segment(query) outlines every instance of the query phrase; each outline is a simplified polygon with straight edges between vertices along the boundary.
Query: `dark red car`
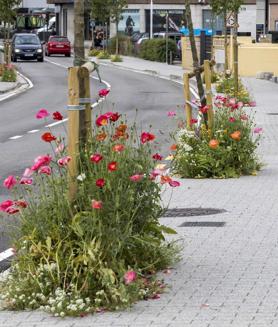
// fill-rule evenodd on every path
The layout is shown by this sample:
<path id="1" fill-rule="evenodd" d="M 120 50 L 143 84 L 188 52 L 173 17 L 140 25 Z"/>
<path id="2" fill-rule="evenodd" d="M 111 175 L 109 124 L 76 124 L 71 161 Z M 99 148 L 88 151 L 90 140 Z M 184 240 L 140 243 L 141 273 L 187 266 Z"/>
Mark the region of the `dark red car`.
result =
<path id="1" fill-rule="evenodd" d="M 70 42 L 67 37 L 59 36 L 50 36 L 48 41 L 45 47 L 45 55 L 48 56 L 52 55 L 53 54 L 63 54 L 67 57 L 70 57 L 71 55 L 71 46 Z"/>

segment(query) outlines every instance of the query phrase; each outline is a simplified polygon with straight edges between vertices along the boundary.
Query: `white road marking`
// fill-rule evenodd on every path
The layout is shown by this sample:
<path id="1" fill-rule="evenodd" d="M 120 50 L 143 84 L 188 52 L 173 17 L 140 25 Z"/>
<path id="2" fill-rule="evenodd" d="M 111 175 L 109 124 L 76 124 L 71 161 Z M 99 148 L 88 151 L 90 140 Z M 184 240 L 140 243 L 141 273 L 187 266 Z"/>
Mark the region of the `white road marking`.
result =
<path id="1" fill-rule="evenodd" d="M 15 140 L 20 138 L 24 136 L 22 135 L 18 135 L 8 138 L 11 140 Z"/>
<path id="2" fill-rule="evenodd" d="M 49 128 L 55 126 L 56 126 L 67 121 L 69 119 L 67 118 L 64 119 L 60 121 L 55 122 L 47 125 L 44 127 Z"/>
<path id="3" fill-rule="evenodd" d="M 10 257 L 14 255 L 14 250 L 11 248 L 8 249 L 0 253 L 0 262 L 5 260 Z"/>
<path id="4" fill-rule="evenodd" d="M 31 130 L 26 133 L 31 134 L 38 132 L 40 131 L 36 129 L 37 130 Z"/>

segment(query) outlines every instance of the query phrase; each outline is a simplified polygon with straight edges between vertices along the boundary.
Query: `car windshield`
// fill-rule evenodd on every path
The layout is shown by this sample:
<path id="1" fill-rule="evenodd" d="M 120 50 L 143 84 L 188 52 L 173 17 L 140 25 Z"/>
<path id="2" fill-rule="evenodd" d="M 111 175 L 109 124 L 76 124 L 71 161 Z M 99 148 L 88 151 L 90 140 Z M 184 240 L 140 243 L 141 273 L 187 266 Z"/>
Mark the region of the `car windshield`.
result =
<path id="1" fill-rule="evenodd" d="M 18 45 L 28 44 L 33 45 L 39 45 L 40 43 L 39 39 L 34 35 L 20 35 L 22 36 L 17 36 L 15 39 L 15 44 Z"/>
<path id="2" fill-rule="evenodd" d="M 67 38 L 65 37 L 53 37 L 52 39 L 51 37 L 49 41 L 52 42 L 69 42 Z"/>

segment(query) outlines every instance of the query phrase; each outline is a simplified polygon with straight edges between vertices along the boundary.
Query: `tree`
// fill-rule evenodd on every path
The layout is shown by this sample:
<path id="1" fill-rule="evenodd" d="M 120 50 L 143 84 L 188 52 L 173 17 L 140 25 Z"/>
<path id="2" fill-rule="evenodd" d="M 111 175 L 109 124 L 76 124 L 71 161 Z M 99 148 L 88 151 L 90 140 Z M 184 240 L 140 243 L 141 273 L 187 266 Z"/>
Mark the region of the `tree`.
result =
<path id="1" fill-rule="evenodd" d="M 81 66 L 84 62 L 85 58 L 84 39 L 84 0 L 75 0 L 74 3 L 74 66 Z"/>
<path id="2" fill-rule="evenodd" d="M 118 24 L 122 17 L 122 13 L 123 9 L 127 6 L 127 0 L 91 0 L 91 6 L 92 18 L 96 19 L 102 23 L 107 23 L 110 21 L 116 24 L 116 53 L 117 55 L 119 51 L 118 30 Z"/>
<path id="3" fill-rule="evenodd" d="M 193 66 L 196 78 L 199 97 L 201 102 L 201 106 L 205 106 L 206 104 L 206 99 L 202 80 L 200 67 L 195 38 L 191 12 L 190 4 L 190 0 L 185 0 L 185 14 L 187 22 L 187 26 L 189 31 L 189 36 L 191 48 L 193 62 Z M 207 124 L 207 114 L 204 114 L 205 123 Z"/>
<path id="4" fill-rule="evenodd" d="M 210 4 L 212 8 L 213 12 L 219 15 L 223 15 L 224 19 L 224 38 L 225 60 L 225 70 L 229 69 L 228 68 L 228 53 L 227 49 L 228 49 L 227 25 L 229 18 L 233 18 L 233 28 L 234 36 L 233 34 L 234 52 L 234 62 L 233 66 L 235 83 L 235 94 L 237 97 L 238 89 L 238 45 L 237 41 L 238 25 L 238 16 L 240 8 L 243 3 L 243 0 L 211 0 Z"/>
<path id="5" fill-rule="evenodd" d="M 16 8 L 21 4 L 22 0 L 0 0 L 0 19 L 4 24 L 4 55 L 6 64 L 10 64 L 10 47 L 9 43 L 10 35 L 10 26 L 14 24 L 16 16 Z"/>

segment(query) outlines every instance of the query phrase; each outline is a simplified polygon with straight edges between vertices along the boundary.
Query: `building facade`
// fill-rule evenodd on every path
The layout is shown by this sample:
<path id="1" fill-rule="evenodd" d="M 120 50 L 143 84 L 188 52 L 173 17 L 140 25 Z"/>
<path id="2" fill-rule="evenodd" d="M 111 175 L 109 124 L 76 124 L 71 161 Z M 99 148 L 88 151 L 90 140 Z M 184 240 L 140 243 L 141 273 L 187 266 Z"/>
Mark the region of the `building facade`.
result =
<path id="1" fill-rule="evenodd" d="M 50 8 L 54 8 L 54 4 L 49 4 L 48 5 L 47 0 L 22 0 L 20 7 L 26 9 L 32 9 L 30 10 L 37 9 Z"/>
<path id="2" fill-rule="evenodd" d="M 278 30 L 278 0 L 245 0 L 241 8 L 239 16 L 239 32 L 244 33 L 250 33 L 254 40 L 257 35 L 271 30 Z M 153 28 L 154 32 L 159 32 L 166 29 L 166 13 L 169 18 L 169 23 L 168 27 L 171 31 L 181 27 L 184 23 L 184 0 L 153 0 Z M 150 32 L 150 0 L 128 0 L 128 6 L 122 13 L 123 18 L 120 22 L 118 27 L 120 32 L 126 33 L 130 25 L 133 32 Z M 74 0 L 47 0 L 48 5 L 55 5 L 57 28 L 59 34 L 67 35 L 71 41 L 73 41 L 74 21 L 74 11 L 73 13 Z M 213 14 L 209 5 L 202 3 L 207 1 L 191 0 L 191 6 L 194 28 L 205 28 L 212 29 L 216 32 L 221 32 L 223 25 L 223 21 L 221 17 L 217 17 Z M 89 13 L 87 13 L 86 26 L 87 31 L 86 36 L 89 37 Z M 115 35 L 116 31 L 115 25 L 111 24 L 110 31 L 111 36 Z"/>

